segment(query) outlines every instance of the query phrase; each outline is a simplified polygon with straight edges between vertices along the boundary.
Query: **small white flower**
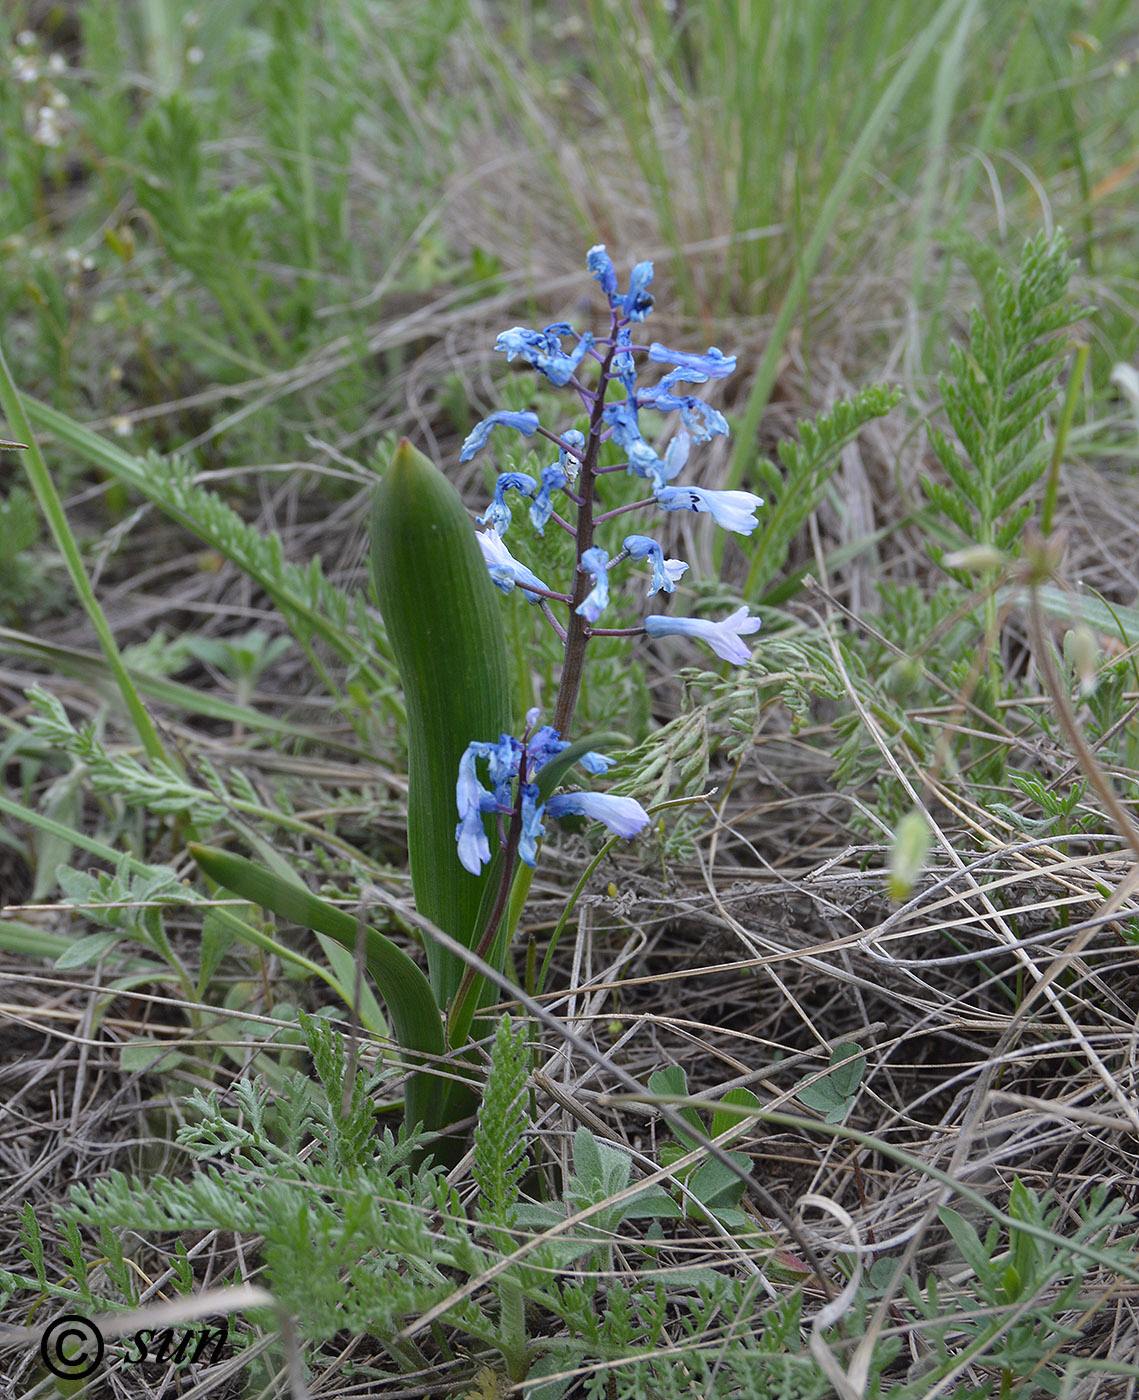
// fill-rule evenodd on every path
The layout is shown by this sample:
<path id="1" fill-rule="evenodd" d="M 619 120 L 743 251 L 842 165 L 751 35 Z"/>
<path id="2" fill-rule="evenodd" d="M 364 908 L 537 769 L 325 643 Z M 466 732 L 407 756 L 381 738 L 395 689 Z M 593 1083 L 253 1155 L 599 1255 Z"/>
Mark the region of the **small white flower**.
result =
<path id="1" fill-rule="evenodd" d="M 32 133 L 32 139 L 36 144 L 46 147 L 56 147 L 61 144 L 62 138 L 59 123 L 58 115 L 55 109 L 49 106 L 44 106 L 39 108 L 35 127 Z"/>

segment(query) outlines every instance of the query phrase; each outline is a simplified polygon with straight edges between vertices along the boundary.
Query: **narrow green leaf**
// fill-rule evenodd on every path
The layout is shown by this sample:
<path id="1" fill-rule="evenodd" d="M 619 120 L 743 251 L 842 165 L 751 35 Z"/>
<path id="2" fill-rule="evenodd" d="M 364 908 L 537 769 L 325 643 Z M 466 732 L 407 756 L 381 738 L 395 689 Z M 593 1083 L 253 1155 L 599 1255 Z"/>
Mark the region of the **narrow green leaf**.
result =
<path id="1" fill-rule="evenodd" d="M 331 905 L 308 890 L 262 868 L 236 854 L 192 843 L 188 849 L 201 870 L 211 879 L 238 896 L 293 922 L 328 936 L 352 952 L 356 947 L 357 921 L 352 915 Z M 429 983 L 413 960 L 386 936 L 366 924 L 365 961 L 385 1003 L 397 1041 L 403 1050 L 440 1058 L 444 1052 L 442 1022 Z M 445 1125 L 438 1120 L 444 1096 L 443 1084 L 437 1087 L 422 1072 L 412 1075 L 407 1088 L 407 1117 L 409 1126 L 421 1122 L 431 1130 Z"/>
<path id="2" fill-rule="evenodd" d="M 28 446 L 23 460 L 32 489 L 66 566 L 73 588 L 98 638 L 108 665 L 138 736 L 150 759 L 170 762 L 160 738 L 124 665 L 114 634 L 94 592 L 78 546 L 71 531 L 63 504 L 31 428 L 22 399 L 0 348 L 0 404 L 12 428 Z"/>
<path id="3" fill-rule="evenodd" d="M 994 1274 L 994 1265 L 989 1253 L 972 1224 L 958 1212 L 949 1207 L 938 1207 L 938 1214 L 942 1223 L 949 1231 L 964 1260 L 973 1270 L 979 1280 L 985 1281 Z"/>
<path id="4" fill-rule="evenodd" d="M 120 931 L 114 931 L 85 936 L 76 940 L 56 959 L 55 966 L 57 970 L 67 970 L 93 964 L 124 937 Z"/>

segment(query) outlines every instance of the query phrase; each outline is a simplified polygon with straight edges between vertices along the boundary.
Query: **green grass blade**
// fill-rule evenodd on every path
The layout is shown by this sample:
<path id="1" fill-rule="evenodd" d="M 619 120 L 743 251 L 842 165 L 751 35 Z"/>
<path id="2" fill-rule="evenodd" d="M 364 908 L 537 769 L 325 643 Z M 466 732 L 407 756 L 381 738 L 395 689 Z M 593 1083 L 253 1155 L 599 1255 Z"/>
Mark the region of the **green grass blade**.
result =
<path id="1" fill-rule="evenodd" d="M 755 434 L 773 388 L 786 338 L 801 306 L 806 287 L 820 260 L 847 197 L 875 145 L 911 84 L 961 7 L 962 0 L 945 0 L 914 44 L 876 104 L 821 209 L 780 308 L 755 377 L 742 420 L 736 432 L 736 443 L 725 486 L 736 490 L 755 451 Z"/>
<path id="2" fill-rule="evenodd" d="M 357 664 L 360 660 L 360 640 L 344 631 L 285 580 L 261 566 L 255 557 L 235 557 L 229 539 L 178 507 L 154 483 L 146 461 L 130 453 L 62 413 L 41 402 L 29 398 L 24 401 L 30 419 L 81 455 L 157 504 L 163 512 L 230 559 L 272 599 L 296 635 L 307 645 L 309 636 L 322 640 L 341 658 Z M 361 665 L 360 680 L 378 689 L 385 678 L 372 664 Z"/>
<path id="3" fill-rule="evenodd" d="M 110 671 L 125 704 L 138 737 L 150 759 L 167 763 L 177 771 L 179 764 L 168 755 L 125 667 L 111 628 L 93 590 L 55 485 L 35 438 L 19 392 L 0 347 L 0 402 L 11 427 L 28 446 L 23 458 L 33 492 L 63 559 L 75 591 L 102 647 Z"/>

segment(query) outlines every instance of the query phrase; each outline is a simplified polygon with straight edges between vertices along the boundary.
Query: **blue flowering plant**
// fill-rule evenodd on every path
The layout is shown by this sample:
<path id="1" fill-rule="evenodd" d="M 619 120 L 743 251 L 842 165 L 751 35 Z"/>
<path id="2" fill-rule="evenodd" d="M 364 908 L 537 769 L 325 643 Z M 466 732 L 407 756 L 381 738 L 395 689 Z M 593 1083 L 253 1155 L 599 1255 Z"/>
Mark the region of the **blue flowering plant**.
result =
<path id="1" fill-rule="evenodd" d="M 626 559 L 646 564 L 652 572 L 647 597 L 673 593 L 688 564 L 668 557 L 651 534 L 627 534 L 613 555 L 595 541 L 595 529 L 613 518 L 641 510 L 651 512 L 686 510 L 709 514 L 719 527 L 746 536 L 756 529 L 761 498 L 747 491 L 710 489 L 677 483 L 693 447 L 729 430 L 722 413 L 690 390 L 733 373 L 737 359 L 712 346 L 703 354 L 674 350 L 658 342 L 639 344 L 633 336 L 652 311 L 653 265 L 645 261 L 633 267 L 627 290 L 620 292 L 616 270 L 603 244 L 587 254 L 587 266 L 609 302 L 609 330 L 603 338 L 558 321 L 539 331 L 516 326 L 499 334 L 495 347 L 510 360 L 521 359 L 556 387 L 571 390 L 589 418 L 588 430 L 549 431 L 534 412 L 497 411 L 477 424 L 464 443 L 459 457 L 464 462 L 486 447 L 496 427 L 548 438 L 558 455 L 537 477 L 513 470 L 498 474 L 492 502 L 477 522 L 487 528 L 477 537 L 493 583 L 505 593 L 518 589 L 529 603 L 539 607 L 564 643 L 564 664 L 552 728 L 563 737 L 570 729 L 580 689 L 586 645 L 592 636 L 645 633 L 652 639 L 673 635 L 697 638 L 725 660 L 745 665 L 750 653 L 741 639 L 761 626 L 745 606 L 719 622 L 651 613 L 638 628 L 597 626 L 610 599 L 609 573 Z M 575 540 L 576 567 L 570 590 L 558 593 L 513 556 L 504 540 L 514 521 L 509 495 L 528 500 L 530 525 L 540 536 L 551 522 Z M 604 475 L 622 471 L 647 483 L 643 500 L 603 510 L 599 489 Z M 645 438 L 640 417 L 644 410 L 679 415 L 680 425 L 661 453 Z M 669 369 L 651 386 L 638 383 L 638 357 Z M 614 465 L 600 466 L 601 446 L 608 441 L 619 447 L 624 459 Z M 554 612 L 558 603 L 569 611 L 564 624 Z"/>
<path id="2" fill-rule="evenodd" d="M 574 766 L 597 778 L 610 764 L 601 752 L 615 736 L 570 737 L 588 641 L 597 635 L 691 636 L 738 665 L 749 658 L 741 638 L 760 627 L 744 606 L 719 622 L 652 613 L 635 629 L 600 626 L 610 599 L 610 572 L 625 560 L 648 568 L 650 598 L 671 594 L 689 566 L 669 557 L 652 534 L 627 533 L 612 554 L 599 542 L 598 527 L 634 511 L 694 510 L 743 535 L 755 530 L 760 499 L 745 491 L 717 491 L 677 483 L 693 445 L 728 431 L 724 417 L 690 389 L 731 373 L 736 360 L 715 348 L 693 355 L 633 339 L 651 309 L 652 264 L 638 263 L 623 294 L 604 246 L 588 255 L 588 265 L 609 302 L 609 334 L 599 338 L 559 321 L 538 331 L 515 327 L 500 334 L 496 347 L 577 396 L 588 417 L 588 429 L 548 430 L 534 412 L 494 412 L 472 430 L 459 455 L 469 461 L 500 427 L 549 439 L 557 455 L 538 475 L 502 471 L 476 533 L 462 499 L 443 473 L 406 441 L 400 444 L 375 493 L 372 521 L 372 580 L 404 691 L 408 755 L 408 850 L 417 929 L 425 933 L 426 972 L 386 934 L 308 891 L 288 868 L 265 869 L 234 853 L 194 847 L 199 866 L 221 885 L 350 949 L 363 932 L 366 958 L 408 1068 L 407 1118 L 455 1142 L 445 1129 L 472 1111 L 473 1093 L 462 1077 L 476 1016 L 499 996 L 485 964 L 501 975 L 548 820 L 581 815 L 628 839 L 642 831 L 651 817 L 635 799 L 567 787 Z M 503 615 L 496 589 L 520 594 L 543 613 L 564 644 L 562 676 L 551 724 L 532 708 L 518 730 L 513 717 Z M 525 503 L 532 528 L 565 530 L 575 541 L 573 581 L 559 592 L 514 558 L 506 543 L 519 498 Z M 605 510 L 602 496 L 606 474 L 622 471 L 645 482 L 644 499 Z M 643 434 L 641 413 L 679 414 L 680 426 L 660 455 Z M 638 384 L 637 359 L 669 367 L 656 384 Z M 620 463 L 601 466 L 601 447 L 610 441 L 619 449 Z"/>

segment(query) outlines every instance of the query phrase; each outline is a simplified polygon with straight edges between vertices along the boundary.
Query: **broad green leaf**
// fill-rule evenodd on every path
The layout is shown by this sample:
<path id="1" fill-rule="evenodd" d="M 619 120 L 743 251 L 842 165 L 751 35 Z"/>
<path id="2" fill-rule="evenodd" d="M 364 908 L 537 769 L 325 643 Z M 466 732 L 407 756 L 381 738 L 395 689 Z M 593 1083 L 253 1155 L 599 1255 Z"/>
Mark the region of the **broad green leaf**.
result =
<path id="1" fill-rule="evenodd" d="M 861 1082 L 865 1067 L 865 1056 L 861 1051 L 861 1047 L 854 1043 L 846 1042 L 836 1047 L 830 1058 L 831 1066 L 838 1066 L 833 1069 L 828 1077 L 838 1093 L 845 1097 L 849 1097 L 855 1094 Z"/>
<path id="2" fill-rule="evenodd" d="M 187 1058 L 181 1051 L 153 1040 L 137 1040 L 125 1042 L 119 1049 L 120 1068 L 126 1073 L 145 1072 L 152 1070 L 168 1071 L 180 1063 L 184 1063 Z"/>
<path id="3" fill-rule="evenodd" d="M 709 1209 L 717 1211 L 737 1205 L 745 1192 L 745 1184 L 738 1175 L 717 1159 L 710 1159 L 702 1164 L 689 1180 L 688 1185 L 699 1201 Z M 742 1153 L 731 1153 L 732 1158 L 744 1171 L 750 1167 L 750 1160 Z"/>
<path id="4" fill-rule="evenodd" d="M 671 1065 L 654 1072 L 648 1079 L 648 1088 L 651 1094 L 665 1096 L 682 1096 L 688 1094 L 686 1074 L 681 1066 Z M 676 1105 L 677 1112 L 700 1136 L 699 1140 L 678 1132 L 677 1136 L 682 1138 L 687 1150 L 691 1150 L 701 1145 L 704 1133 L 704 1125 L 695 1109 Z"/>
<path id="5" fill-rule="evenodd" d="M 712 1138 L 717 1139 L 730 1129 L 735 1129 L 732 1136 L 737 1136 L 748 1128 L 754 1120 L 746 1114 L 735 1114 L 727 1105 L 733 1105 L 747 1109 L 760 1109 L 760 1102 L 753 1092 L 742 1086 L 728 1090 L 722 1097 L 720 1103 L 725 1106 L 716 1110 L 713 1116 L 710 1134 Z"/>
<path id="6" fill-rule="evenodd" d="M 582 1127 L 575 1132 L 573 1157 L 575 1182 L 582 1198 L 577 1204 L 596 1204 L 625 1189 L 630 1180 L 632 1161 L 627 1153 L 598 1139 L 589 1129 Z"/>
<path id="7" fill-rule="evenodd" d="M 459 864 L 456 843 L 456 786 L 460 759 L 472 740 L 494 741 L 511 727 L 509 678 L 505 638 L 497 600 L 464 503 L 446 477 L 405 439 L 401 442 L 375 496 L 372 520 L 372 568 L 377 597 L 404 686 L 409 750 L 408 838 L 412 884 L 418 911 L 467 947 L 478 937 L 477 916 L 489 874 L 472 875 Z M 439 1006 L 444 1008 L 457 991 L 464 969 L 454 957 L 428 939 L 426 946 L 431 986 Z"/>
<path id="8" fill-rule="evenodd" d="M 865 1068 L 865 1057 L 859 1046 L 853 1043 L 844 1043 L 835 1048 L 830 1057 L 831 1072 L 798 1090 L 796 1096 L 806 1106 L 825 1114 L 825 1122 L 840 1123 L 851 1108 Z"/>

